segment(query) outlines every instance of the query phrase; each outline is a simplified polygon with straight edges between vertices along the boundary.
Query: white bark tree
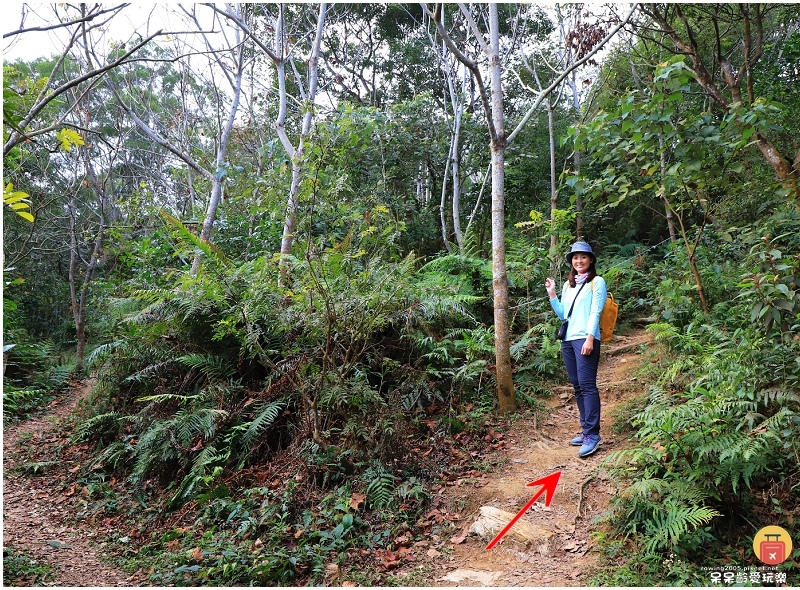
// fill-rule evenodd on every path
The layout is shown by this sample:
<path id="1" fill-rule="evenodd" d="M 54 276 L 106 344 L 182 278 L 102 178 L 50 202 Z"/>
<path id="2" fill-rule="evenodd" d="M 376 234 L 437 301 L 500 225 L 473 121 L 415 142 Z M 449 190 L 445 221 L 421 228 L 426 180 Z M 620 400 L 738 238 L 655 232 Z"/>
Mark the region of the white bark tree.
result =
<path id="1" fill-rule="evenodd" d="M 550 174 L 550 217 L 551 229 L 554 229 L 556 220 L 556 211 L 558 207 L 558 200 L 555 141 L 555 110 L 561 99 L 563 85 L 555 95 L 550 95 L 545 102 L 545 108 L 547 113 L 548 129 L 549 166 Z M 533 75 L 539 93 L 544 89 L 536 67 L 536 60 L 530 61 L 522 54 L 522 61 L 526 68 Z M 555 252 L 557 245 L 557 236 L 554 230 L 551 235 L 550 252 L 555 264 Z M 536 93 L 530 88 L 520 78 L 520 84 Z"/>
<path id="2" fill-rule="evenodd" d="M 327 3 L 320 3 L 317 12 L 315 32 L 307 56 L 303 57 L 307 66 L 305 77 L 301 76 L 294 62 L 294 56 L 299 44 L 291 38 L 286 23 L 284 4 L 279 4 L 271 27 L 274 32 L 273 46 L 269 47 L 258 38 L 244 22 L 235 15 L 225 12 L 246 34 L 252 38 L 273 63 L 276 69 L 277 77 L 279 108 L 275 128 L 279 138 L 291 162 L 291 181 L 280 248 L 281 257 L 290 255 L 296 232 L 300 192 L 306 161 L 306 144 L 313 124 L 318 85 L 318 68 L 327 10 Z M 288 76 L 287 67 L 291 72 L 299 94 L 297 100 L 302 118 L 302 122 L 295 146 L 286 128 L 289 98 L 287 87 Z M 280 261 L 285 271 L 285 257 Z"/>
<path id="3" fill-rule="evenodd" d="M 508 285 L 505 255 L 505 205 L 504 182 L 505 151 L 525 126 L 532 115 L 549 95 L 559 87 L 572 70 L 587 62 L 627 23 L 636 7 L 591 51 L 558 74 L 548 87 L 540 91 L 527 111 L 512 133 L 506 136 L 502 85 L 503 69 L 500 59 L 500 31 L 497 4 L 489 4 L 483 20 L 488 21 L 488 36 L 480 31 L 469 8 L 463 4 L 459 4 L 459 9 L 465 21 L 477 40 L 486 59 L 484 67 L 490 77 L 490 90 L 487 90 L 477 56 L 470 57 L 460 50 L 444 26 L 441 16 L 443 8 L 441 4 L 437 4 L 432 14 L 427 5 L 422 4 L 423 9 L 436 25 L 437 31 L 453 55 L 469 69 L 475 80 L 486 117 L 489 134 L 492 169 L 492 253 L 496 370 L 498 409 L 499 413 L 507 413 L 515 410 L 517 406 L 514 388 L 510 350 L 511 338 L 508 319 Z"/>
<path id="4" fill-rule="evenodd" d="M 452 118 L 450 122 L 450 145 L 442 182 L 442 188 L 440 210 L 440 218 L 443 242 L 446 249 L 451 252 L 451 244 L 448 233 L 446 204 L 448 176 L 451 178 L 452 194 L 451 205 L 452 233 L 461 254 L 464 254 L 465 244 L 464 233 L 461 228 L 461 137 L 461 128 L 463 116 L 469 99 L 468 92 L 469 77 L 467 69 L 463 65 L 459 68 L 457 59 L 453 59 L 443 40 L 440 49 L 433 36 L 429 35 L 431 43 L 437 53 L 446 82 L 446 94 L 444 104 L 449 103 L 452 113 Z"/>
<path id="5" fill-rule="evenodd" d="M 196 6 L 190 11 L 184 11 L 190 20 L 194 23 L 203 42 L 202 54 L 207 56 L 209 72 L 217 71 L 222 73 L 232 93 L 230 101 L 226 101 L 223 90 L 212 80 L 217 99 L 216 112 L 226 116 L 210 118 L 213 122 L 207 128 L 213 132 L 213 142 L 214 150 L 212 167 L 204 166 L 191 155 L 188 146 L 181 145 L 178 136 L 169 137 L 146 121 L 152 118 L 153 113 L 149 113 L 145 107 L 124 96 L 123 92 L 109 78 L 108 83 L 120 104 L 140 129 L 153 141 L 167 150 L 206 180 L 210 186 L 205 215 L 199 237 L 204 241 L 210 242 L 211 235 L 223 197 L 226 172 L 226 163 L 228 147 L 241 100 L 244 75 L 246 68 L 247 45 L 243 40 L 239 28 L 229 31 L 233 38 L 223 35 L 227 46 L 217 47 L 202 27 Z M 192 275 L 197 273 L 202 261 L 201 253 L 196 253 L 191 269 Z M 243 18 L 245 9 L 242 5 L 238 7 L 229 7 L 230 12 Z M 224 25 L 216 15 L 213 26 L 225 30 Z M 159 129 L 167 129 L 169 125 L 161 125 Z"/>

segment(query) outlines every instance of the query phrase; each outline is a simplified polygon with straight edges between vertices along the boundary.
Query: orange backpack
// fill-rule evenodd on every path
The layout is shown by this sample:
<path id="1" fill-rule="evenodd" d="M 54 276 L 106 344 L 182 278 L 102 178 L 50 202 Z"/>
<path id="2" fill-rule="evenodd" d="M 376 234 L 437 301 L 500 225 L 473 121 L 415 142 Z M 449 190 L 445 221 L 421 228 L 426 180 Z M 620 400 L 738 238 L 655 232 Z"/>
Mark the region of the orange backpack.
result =
<path id="1" fill-rule="evenodd" d="M 616 303 L 612 294 L 608 292 L 606 301 L 601 313 L 599 323 L 601 339 L 601 342 L 607 342 L 611 340 L 618 316 L 618 304 Z"/>
<path id="2" fill-rule="evenodd" d="M 601 312 L 599 321 L 600 337 L 600 342 L 607 342 L 611 340 L 618 316 L 618 305 L 615 301 L 613 295 L 608 291 L 605 304 Z"/>

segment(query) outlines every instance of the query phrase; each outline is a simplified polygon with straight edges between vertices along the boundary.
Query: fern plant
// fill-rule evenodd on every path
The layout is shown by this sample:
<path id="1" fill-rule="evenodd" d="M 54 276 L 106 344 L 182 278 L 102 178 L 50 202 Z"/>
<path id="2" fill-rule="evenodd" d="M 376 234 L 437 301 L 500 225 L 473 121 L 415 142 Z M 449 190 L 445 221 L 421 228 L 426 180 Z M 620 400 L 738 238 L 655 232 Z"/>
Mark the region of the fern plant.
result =
<path id="1" fill-rule="evenodd" d="M 677 327 L 661 324 L 651 327 L 658 343 L 672 354 L 663 356 L 657 381 L 651 388 L 648 405 L 633 418 L 639 448 L 610 455 L 608 461 L 616 475 L 629 483 L 615 503 L 616 526 L 626 535 L 640 535 L 647 553 L 656 554 L 674 550 L 685 555 L 715 536 L 714 520 L 739 512 L 761 495 L 759 490 L 777 485 L 777 476 L 788 482 L 800 461 L 796 441 L 800 431 L 800 397 L 794 389 L 798 381 L 784 369 L 792 349 L 774 346 L 764 335 L 743 328 L 732 333 L 709 323 Z"/>
<path id="2" fill-rule="evenodd" d="M 668 477 L 658 468 L 659 454 L 643 448 L 611 453 L 604 462 L 616 476 L 629 475 L 631 466 L 641 475 L 612 501 L 610 520 L 624 537 L 636 537 L 638 543 L 642 544 L 645 552 L 641 558 L 671 552 L 683 553 L 696 548 L 710 537 L 705 525 L 722 514 L 707 503 L 712 494 L 695 483 L 679 477 Z"/>
<path id="3" fill-rule="evenodd" d="M 395 500 L 397 492 L 397 487 L 393 473 L 377 460 L 365 471 L 362 479 L 366 482 L 366 490 L 367 500 L 371 506 L 379 510 L 383 510 L 389 507 Z"/>

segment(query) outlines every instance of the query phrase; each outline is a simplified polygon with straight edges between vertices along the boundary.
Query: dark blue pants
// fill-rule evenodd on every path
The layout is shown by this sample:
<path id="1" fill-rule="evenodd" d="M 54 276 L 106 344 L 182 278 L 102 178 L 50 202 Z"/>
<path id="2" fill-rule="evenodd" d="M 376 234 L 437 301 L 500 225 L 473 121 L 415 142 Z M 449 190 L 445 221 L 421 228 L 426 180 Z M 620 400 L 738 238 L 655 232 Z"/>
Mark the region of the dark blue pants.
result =
<path id="1" fill-rule="evenodd" d="M 584 435 L 600 435 L 600 418 L 601 402 L 597 385 L 597 374 L 600 355 L 600 341 L 595 339 L 592 353 L 586 357 L 580 353 L 585 339 L 562 341 L 562 356 L 570 381 L 573 386 L 580 417 L 581 426 Z"/>

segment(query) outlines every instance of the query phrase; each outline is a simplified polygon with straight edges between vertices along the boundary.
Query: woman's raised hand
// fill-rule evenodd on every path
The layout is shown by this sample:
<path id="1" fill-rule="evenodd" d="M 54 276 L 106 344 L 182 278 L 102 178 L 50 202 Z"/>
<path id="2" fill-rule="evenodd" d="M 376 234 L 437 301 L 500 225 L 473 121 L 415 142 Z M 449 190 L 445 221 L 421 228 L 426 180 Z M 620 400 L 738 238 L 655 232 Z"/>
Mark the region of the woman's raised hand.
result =
<path id="1" fill-rule="evenodd" d="M 547 278 L 545 282 L 545 288 L 547 292 L 550 299 L 556 298 L 555 282 L 552 278 Z"/>

